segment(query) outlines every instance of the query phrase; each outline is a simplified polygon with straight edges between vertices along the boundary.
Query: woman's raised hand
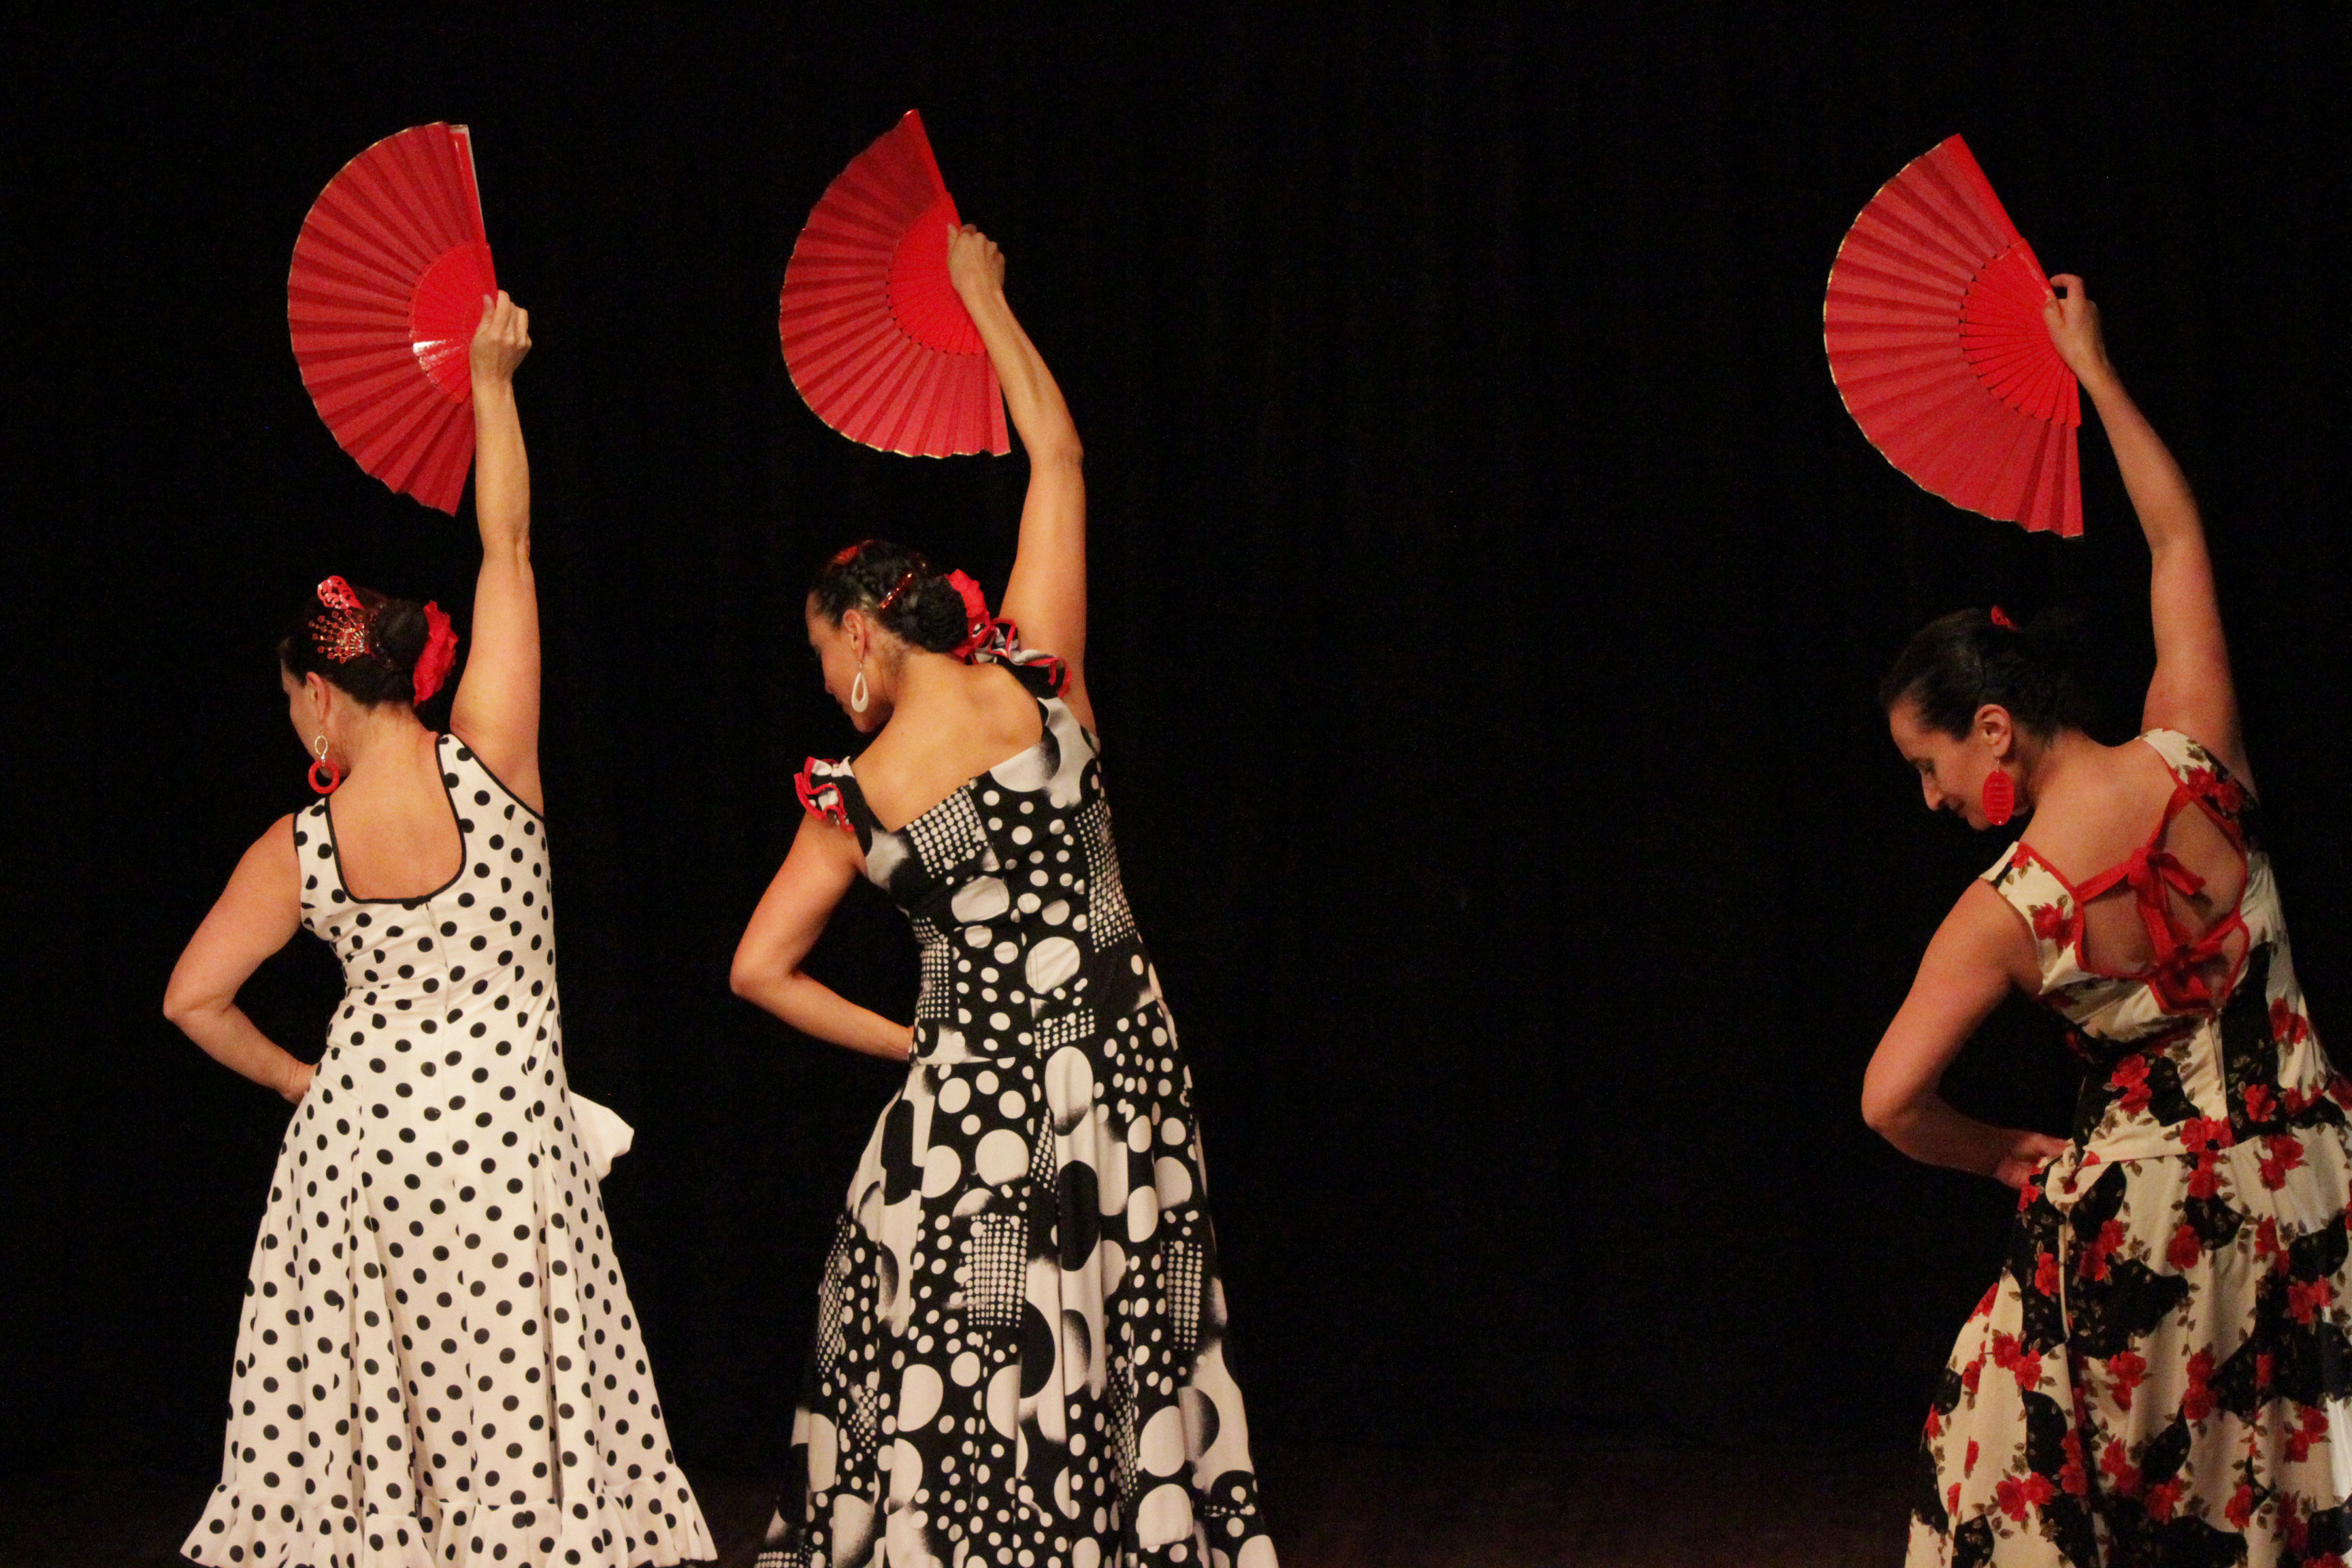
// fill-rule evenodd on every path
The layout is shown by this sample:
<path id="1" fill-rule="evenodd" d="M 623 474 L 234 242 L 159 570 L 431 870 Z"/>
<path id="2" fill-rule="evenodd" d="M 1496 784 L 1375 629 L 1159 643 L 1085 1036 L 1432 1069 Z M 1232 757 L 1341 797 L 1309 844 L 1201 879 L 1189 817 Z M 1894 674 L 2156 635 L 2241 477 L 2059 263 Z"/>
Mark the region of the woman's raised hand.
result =
<path id="1" fill-rule="evenodd" d="M 513 374 L 530 349 L 528 311 L 514 304 L 507 291 L 500 290 L 494 299 L 485 296 L 482 314 L 470 344 L 470 369 L 474 379 L 509 383 Z"/>
<path id="2" fill-rule="evenodd" d="M 950 232 L 948 252 L 948 267 L 952 286 L 970 309 L 973 295 L 1001 292 L 1003 284 L 1004 260 L 999 247 L 969 223 Z"/>
<path id="3" fill-rule="evenodd" d="M 2102 335 L 2097 307 L 2088 298 L 2083 280 L 2077 275 L 2061 274 L 2051 278 L 2053 292 L 2042 308 L 2043 319 L 2061 358 L 2080 381 L 2090 382 L 2111 373 Z M 2053 290 L 2060 288 L 2065 290 L 2063 296 Z"/>

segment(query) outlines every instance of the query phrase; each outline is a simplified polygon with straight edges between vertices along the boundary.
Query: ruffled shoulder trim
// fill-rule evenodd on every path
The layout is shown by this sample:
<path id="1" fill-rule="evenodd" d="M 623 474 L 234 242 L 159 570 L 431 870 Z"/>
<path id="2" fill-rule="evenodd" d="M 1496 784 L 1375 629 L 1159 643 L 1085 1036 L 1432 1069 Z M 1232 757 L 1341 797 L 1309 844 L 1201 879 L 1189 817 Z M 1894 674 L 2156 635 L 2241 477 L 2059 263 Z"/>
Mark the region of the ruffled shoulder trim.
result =
<path id="1" fill-rule="evenodd" d="M 1067 681 L 1067 666 L 1057 657 L 1043 651 L 1025 648 L 1020 643 L 1018 628 L 1014 622 L 999 618 L 992 622 L 987 634 L 966 657 L 971 663 L 1001 662 L 1036 694 L 1051 697 L 1060 696 Z"/>
<path id="2" fill-rule="evenodd" d="M 855 777 L 847 759 L 822 759 L 811 756 L 794 780 L 795 792 L 803 810 L 810 814 L 833 822 L 843 831 L 856 834 L 856 828 L 850 813 L 850 799 L 856 789 Z"/>

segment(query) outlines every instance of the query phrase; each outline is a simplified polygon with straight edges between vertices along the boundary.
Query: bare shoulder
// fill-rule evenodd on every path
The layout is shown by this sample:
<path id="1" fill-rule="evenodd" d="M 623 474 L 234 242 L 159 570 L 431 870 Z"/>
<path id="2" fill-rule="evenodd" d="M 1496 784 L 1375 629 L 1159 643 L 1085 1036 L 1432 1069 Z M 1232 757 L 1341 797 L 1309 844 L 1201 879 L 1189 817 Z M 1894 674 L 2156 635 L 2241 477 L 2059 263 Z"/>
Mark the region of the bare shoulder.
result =
<path id="1" fill-rule="evenodd" d="M 2040 975 L 2032 935 L 2023 917 L 1990 882 L 1973 880 L 1958 898 L 1930 942 L 1925 963 L 1997 971 L 2019 986 L 2032 989 Z"/>

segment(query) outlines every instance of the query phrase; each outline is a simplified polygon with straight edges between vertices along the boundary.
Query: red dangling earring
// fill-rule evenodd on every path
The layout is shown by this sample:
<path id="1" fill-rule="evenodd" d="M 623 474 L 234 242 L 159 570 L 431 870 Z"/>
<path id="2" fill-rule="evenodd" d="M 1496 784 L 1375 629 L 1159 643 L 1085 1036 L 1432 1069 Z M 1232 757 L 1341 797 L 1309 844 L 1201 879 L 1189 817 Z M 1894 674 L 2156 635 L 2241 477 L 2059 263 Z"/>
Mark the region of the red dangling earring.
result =
<path id="1" fill-rule="evenodd" d="M 2003 826 L 2012 817 L 2016 803 L 2014 780 L 1997 764 L 1986 780 L 1981 795 L 1981 806 L 1987 821 L 1994 826 Z"/>
<path id="2" fill-rule="evenodd" d="M 338 788 L 342 778 L 341 769 L 327 756 L 327 739 L 321 734 L 316 741 L 317 758 L 309 771 L 309 782 L 314 792 L 321 795 L 330 795 Z M 320 771 L 323 767 L 327 777 L 321 782 Z"/>

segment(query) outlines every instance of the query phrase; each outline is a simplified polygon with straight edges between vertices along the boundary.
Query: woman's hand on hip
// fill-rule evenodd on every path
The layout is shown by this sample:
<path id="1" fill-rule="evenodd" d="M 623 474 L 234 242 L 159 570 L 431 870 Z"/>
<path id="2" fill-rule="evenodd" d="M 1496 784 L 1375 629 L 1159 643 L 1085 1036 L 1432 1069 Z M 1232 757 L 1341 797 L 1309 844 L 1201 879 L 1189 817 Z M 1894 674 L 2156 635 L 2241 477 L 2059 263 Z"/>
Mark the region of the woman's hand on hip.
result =
<path id="1" fill-rule="evenodd" d="M 2021 1131 L 2015 1134 L 2009 1147 L 2000 1159 L 1992 1174 L 2011 1190 L 2021 1189 L 2040 1169 L 2069 1147 L 2066 1140 L 2036 1131 Z"/>

